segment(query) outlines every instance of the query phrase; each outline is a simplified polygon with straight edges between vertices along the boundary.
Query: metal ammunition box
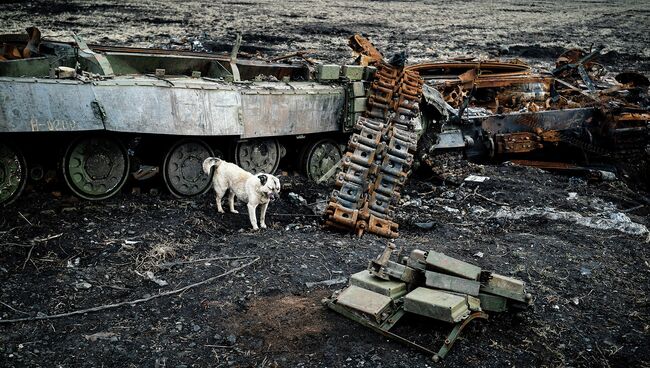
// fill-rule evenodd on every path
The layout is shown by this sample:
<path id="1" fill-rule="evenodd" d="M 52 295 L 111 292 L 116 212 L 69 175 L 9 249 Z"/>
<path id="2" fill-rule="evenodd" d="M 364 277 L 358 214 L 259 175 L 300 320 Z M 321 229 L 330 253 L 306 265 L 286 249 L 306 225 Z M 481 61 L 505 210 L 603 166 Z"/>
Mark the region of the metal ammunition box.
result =
<path id="1" fill-rule="evenodd" d="M 466 299 L 460 296 L 435 290 L 429 289 L 424 287 L 420 287 L 407 294 L 404 298 L 404 310 L 408 312 L 440 320 L 448 322 L 457 322 L 465 318 L 469 315 L 469 310 L 467 304 Z"/>
<path id="2" fill-rule="evenodd" d="M 478 280 L 481 271 L 480 267 L 467 263 L 434 251 L 429 251 L 427 255 L 426 262 L 430 269 L 472 280 Z"/>
<path id="3" fill-rule="evenodd" d="M 479 293 L 478 297 L 480 301 L 481 307 L 483 310 L 491 312 L 503 312 L 507 310 L 507 302 L 505 298 L 489 294 Z"/>
<path id="4" fill-rule="evenodd" d="M 356 113 L 363 112 L 366 110 L 367 100 L 367 98 L 354 98 L 353 100 L 352 107 L 352 111 Z"/>
<path id="5" fill-rule="evenodd" d="M 348 78 L 350 80 L 362 80 L 364 76 L 364 67 L 362 66 L 350 65 L 345 65 L 344 64 L 342 73 L 344 77 Z"/>
<path id="6" fill-rule="evenodd" d="M 325 64 L 318 64 L 316 68 L 316 78 L 321 81 L 324 80 L 335 80 L 339 79 L 341 69 L 339 65 Z"/>
<path id="7" fill-rule="evenodd" d="M 492 294 L 515 300 L 521 302 L 526 302 L 525 295 L 525 284 L 523 281 L 497 274 L 492 273 L 491 277 L 485 284 L 481 285 L 480 291 L 486 293 Z"/>
<path id="8" fill-rule="evenodd" d="M 477 297 L 469 295 L 465 295 L 469 309 L 472 311 L 480 311 L 482 310 L 481 303 L 480 299 Z"/>
<path id="9" fill-rule="evenodd" d="M 468 294 L 474 296 L 478 296 L 480 287 L 481 286 L 479 282 L 462 278 L 439 273 L 430 271 L 425 271 L 426 281 L 426 285 L 430 287 L 462 293 Z"/>
<path id="10" fill-rule="evenodd" d="M 391 261 L 388 261 L 388 265 L 382 268 L 382 271 L 389 276 L 407 283 L 418 283 L 421 278 L 421 272 L 405 265 Z"/>
<path id="11" fill-rule="evenodd" d="M 382 318 L 382 313 L 389 311 L 392 305 L 392 299 L 389 297 L 357 286 L 351 285 L 340 293 L 337 298 L 337 303 L 341 305 L 366 314 L 373 317 L 379 322 Z"/>
<path id="12" fill-rule="evenodd" d="M 389 297 L 393 299 L 397 299 L 407 293 L 406 284 L 403 282 L 382 280 L 372 276 L 368 270 L 364 270 L 354 274 L 350 278 L 350 285 L 357 286 Z"/>
<path id="13" fill-rule="evenodd" d="M 360 82 L 354 82 L 350 83 L 350 92 L 352 97 L 365 97 L 366 93 L 365 86 L 364 88 L 364 83 L 359 81 Z"/>

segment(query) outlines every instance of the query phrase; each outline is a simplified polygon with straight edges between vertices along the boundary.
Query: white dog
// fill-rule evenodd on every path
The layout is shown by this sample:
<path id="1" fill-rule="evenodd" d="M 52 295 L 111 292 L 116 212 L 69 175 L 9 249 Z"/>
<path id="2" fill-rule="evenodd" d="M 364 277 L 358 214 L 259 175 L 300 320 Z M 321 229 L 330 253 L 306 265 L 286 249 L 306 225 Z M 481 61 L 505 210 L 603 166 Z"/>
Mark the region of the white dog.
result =
<path id="1" fill-rule="evenodd" d="M 236 165 L 214 157 L 209 157 L 203 161 L 203 171 L 207 174 L 212 176 L 213 187 L 216 193 L 216 201 L 218 212 L 223 213 L 221 201 L 227 191 L 229 190 L 229 210 L 233 213 L 238 213 L 234 207 L 234 200 L 235 196 L 240 200 L 247 203 L 250 222 L 254 230 L 258 230 L 256 215 L 256 208 L 261 205 L 260 220 L 260 228 L 266 228 L 265 219 L 266 212 L 269 202 L 278 198 L 281 187 L 279 179 L 273 175 L 267 174 L 258 174 L 254 175 L 244 170 Z"/>

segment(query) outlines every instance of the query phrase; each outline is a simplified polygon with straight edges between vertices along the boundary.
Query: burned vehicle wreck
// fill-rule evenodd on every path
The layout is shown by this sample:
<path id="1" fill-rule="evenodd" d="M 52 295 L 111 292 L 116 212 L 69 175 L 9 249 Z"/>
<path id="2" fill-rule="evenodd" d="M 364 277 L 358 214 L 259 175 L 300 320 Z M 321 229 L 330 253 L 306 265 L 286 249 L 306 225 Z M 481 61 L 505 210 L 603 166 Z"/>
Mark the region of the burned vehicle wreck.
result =
<path id="1" fill-rule="evenodd" d="M 518 60 L 508 62 L 463 60 L 423 63 L 403 67 L 400 75 L 413 75 L 417 83 L 401 82 L 398 78 L 392 81 L 378 73 L 369 91 L 367 109 L 358 121 L 353 134 L 326 214 L 329 225 L 350 230 L 358 235 L 368 232 L 388 237 L 398 237 L 398 224 L 391 220 L 394 208 L 399 202 L 399 190 L 413 170 L 419 167 L 430 169 L 439 179 L 446 180 L 445 162 L 466 159 L 479 162 L 511 161 L 516 164 L 566 172 L 597 180 L 610 180 L 618 176 L 642 187 L 650 182 L 650 114 L 648 110 L 648 79 L 641 74 L 629 72 L 611 76 L 592 60 L 598 56 L 599 50 L 587 53 L 578 49 L 561 55 L 553 72 L 532 72 L 531 67 Z M 371 45 L 361 50 L 367 62 L 385 67 L 386 63 Z M 405 109 L 404 98 L 400 93 L 405 87 L 423 98 L 414 103 L 412 110 Z M 413 136 L 394 135 L 393 121 L 401 122 Z M 377 140 L 372 130 L 380 132 Z M 404 149 L 397 155 L 396 146 Z M 370 125 L 367 119 L 376 119 Z"/>
<path id="2" fill-rule="evenodd" d="M 144 179 L 161 172 L 166 186 L 175 197 L 187 197 L 203 193 L 208 189 L 208 178 L 201 172 L 201 163 L 207 156 L 223 156 L 252 172 L 274 172 L 284 156 L 294 157 L 306 176 L 315 179 L 330 169 L 341 157 L 339 142 L 352 127 L 365 93 L 363 79 L 367 79 L 373 68 L 351 65 L 311 65 L 305 60 L 295 62 L 271 61 L 242 57 L 238 51 L 239 43 L 235 45 L 230 55 L 89 45 L 76 35 L 71 43 L 42 39 L 38 29 L 29 27 L 27 35 L 5 35 L 1 37 L 0 66 L 0 203 L 8 203 L 19 195 L 28 178 L 38 181 L 51 172 L 62 177 L 70 190 L 79 197 L 91 200 L 105 199 L 120 191 L 127 178 Z"/>
<path id="3" fill-rule="evenodd" d="M 359 233 L 367 231 L 390 237 L 398 236 L 397 225 L 389 219 L 409 173 L 419 167 L 430 167 L 440 178 L 446 177 L 440 159 L 511 160 L 515 163 L 582 174 L 595 178 L 609 178 L 615 174 L 639 182 L 648 181 L 648 78 L 630 71 L 611 77 L 595 60 L 599 53 L 571 50 L 560 56 L 556 71 L 534 73 L 524 62 L 457 60 L 407 65 L 406 54 L 387 60 L 367 39 L 355 34 L 349 44 L 358 57 L 356 65 L 315 64 L 299 52 L 268 61 L 240 53 L 236 42 L 230 55 L 177 51 L 89 45 L 75 35 L 72 43 L 42 39 L 39 29 L 31 27 L 25 35 L 3 35 L 0 63 L 0 166 L 0 203 L 9 203 L 19 195 L 28 180 L 38 181 L 58 176 L 76 196 L 97 201 L 118 193 L 129 177 L 142 181 L 160 173 L 168 190 L 176 197 L 188 197 L 206 192 L 209 183 L 199 166 L 204 157 L 220 154 L 252 172 L 274 172 L 286 154 L 311 181 L 337 180 L 327 215 L 329 224 Z M 341 148 L 349 137 L 348 154 L 344 156 Z"/>
<path id="4" fill-rule="evenodd" d="M 605 175 L 598 167 L 644 182 L 648 180 L 648 123 L 650 119 L 647 109 L 647 79 L 637 73 L 624 73 L 595 82 L 585 73 L 583 86 L 590 85 L 594 90 L 582 89 L 560 78 L 560 67 L 549 74 L 532 74 L 516 63 L 488 63 L 475 62 L 472 69 L 465 66 L 459 70 L 463 74 L 435 74 L 440 65 L 417 65 L 415 69 L 430 72 L 425 95 L 428 105 L 434 108 L 436 133 L 430 133 L 437 140 L 429 147 L 422 145 L 427 152 L 422 152 L 420 157 L 435 167 L 435 154 L 464 147 L 468 159 L 508 159 L 520 164 L 559 170 L 572 170 L 590 175 Z M 491 70 L 491 66 L 497 66 L 510 71 Z M 628 81 L 625 75 L 638 77 Z"/>

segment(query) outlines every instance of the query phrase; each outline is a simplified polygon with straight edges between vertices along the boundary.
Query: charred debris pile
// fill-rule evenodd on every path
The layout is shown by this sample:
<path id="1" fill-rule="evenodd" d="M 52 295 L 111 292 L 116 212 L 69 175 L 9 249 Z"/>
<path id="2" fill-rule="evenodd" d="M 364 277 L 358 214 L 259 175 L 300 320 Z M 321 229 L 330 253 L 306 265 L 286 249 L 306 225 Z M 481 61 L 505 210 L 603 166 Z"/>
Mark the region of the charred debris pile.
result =
<path id="1" fill-rule="evenodd" d="M 367 93 L 367 105 L 362 117 L 357 120 L 327 211 L 328 223 L 340 228 L 346 228 L 360 235 L 367 232 L 390 237 L 398 237 L 398 225 L 392 219 L 400 197 L 399 191 L 410 174 L 417 168 L 431 170 L 443 180 L 448 177 L 445 167 L 456 161 L 466 159 L 477 162 L 508 162 L 582 176 L 590 180 L 607 180 L 624 179 L 634 187 L 645 188 L 650 181 L 650 121 L 648 88 L 650 83 L 644 75 L 634 72 L 625 72 L 613 75 L 595 61 L 601 52 L 601 48 L 588 52 L 577 49 L 567 51 L 557 59 L 556 68 L 549 72 L 534 72 L 522 61 L 478 61 L 471 59 L 393 67 L 394 74 L 385 71 L 392 60 L 386 61 L 368 40 L 356 35 L 350 41 L 352 47 L 359 55 L 359 61 L 378 67 Z M 413 145 L 411 137 L 403 133 L 399 129 L 415 133 L 418 145 Z"/>

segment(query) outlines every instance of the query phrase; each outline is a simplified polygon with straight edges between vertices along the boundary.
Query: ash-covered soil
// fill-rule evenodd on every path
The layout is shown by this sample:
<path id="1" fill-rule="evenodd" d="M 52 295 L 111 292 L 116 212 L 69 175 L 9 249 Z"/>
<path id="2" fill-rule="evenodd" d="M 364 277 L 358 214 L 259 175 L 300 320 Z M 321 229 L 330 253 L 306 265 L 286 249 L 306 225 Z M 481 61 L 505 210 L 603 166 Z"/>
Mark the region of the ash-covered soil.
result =
<path id="1" fill-rule="evenodd" d="M 411 55 L 410 62 L 466 56 L 523 58 L 545 66 L 567 48 L 605 45 L 605 60 L 620 70 L 629 68 L 643 72 L 650 71 L 650 11 L 644 1 L 627 0 L 613 2 L 601 0 L 557 1 L 534 2 L 510 0 L 448 1 L 436 0 L 414 1 L 341 1 L 307 0 L 278 2 L 270 0 L 228 1 L 209 2 L 201 1 L 174 2 L 157 0 L 95 1 L 76 0 L 61 2 L 40 0 L 27 2 L 19 1 L 4 3 L 0 18 L 2 31 L 23 33 L 30 24 L 39 27 L 47 37 L 68 38 L 72 30 L 93 43 L 150 47 L 164 47 L 218 51 L 230 51 L 237 32 L 243 35 L 243 51 L 273 55 L 314 48 L 316 57 L 324 61 L 341 62 L 349 60 L 350 54 L 346 38 L 355 33 L 363 33 L 386 55 L 405 50 Z"/>
<path id="2" fill-rule="evenodd" d="M 0 324 L 0 367 L 203 367 L 212 366 L 267 367 L 434 367 L 428 357 L 368 330 L 324 308 L 319 301 L 344 284 L 309 286 L 305 283 L 340 279 L 360 270 L 382 250 L 387 241 L 368 234 L 361 239 L 324 229 L 313 209 L 323 205 L 332 188 L 308 184 L 301 177 L 283 176 L 283 197 L 269 208 L 267 231 L 251 232 L 245 215 L 217 214 L 211 193 L 185 201 L 162 195 L 124 193 L 101 203 L 78 201 L 57 187 L 29 188 L 19 200 L 0 212 L 0 319 L 8 319 L 60 313 L 154 296 L 214 277 L 258 258 L 256 262 L 230 275 L 181 293 L 88 314 L 34 322 Z M 487 322 L 472 323 L 439 367 L 575 366 L 606 367 L 650 366 L 650 257 L 647 252 L 650 205 L 648 194 L 629 189 L 623 182 L 596 183 L 508 165 L 462 165 L 446 184 L 413 178 L 406 189 L 396 217 L 401 226 L 396 244 L 407 252 L 415 248 L 435 250 L 526 281 L 535 299 L 534 307 L 520 316 L 492 314 Z M 413 61 L 463 55 L 521 57 L 536 64 L 549 65 L 564 48 L 604 44 L 608 68 L 648 71 L 648 10 L 642 1 L 519 2 L 469 1 L 368 2 L 312 1 L 163 2 L 139 1 L 4 2 L 0 16 L 2 32 L 20 32 L 34 24 L 49 38 L 63 38 L 72 30 L 94 43 L 228 51 L 237 31 L 244 35 L 244 51 L 274 55 L 311 48 L 322 61 L 349 61 L 347 37 L 357 31 L 366 35 L 386 54 L 407 49 Z M 411 318 L 399 329 L 436 350 L 452 326 Z M 471 173 L 491 177 L 483 184 L 455 184 Z M 302 195 L 309 207 L 288 193 Z"/>
<path id="3" fill-rule="evenodd" d="M 267 230 L 251 232 L 245 215 L 217 214 L 211 193 L 187 201 L 160 196 L 124 194 L 101 203 L 82 202 L 70 197 L 29 191 L 0 216 L 0 283 L 0 318 L 5 319 L 59 313 L 147 297 L 213 277 L 259 257 L 258 261 L 234 274 L 181 293 L 130 306 L 50 320 L 0 325 L 0 360 L 5 367 L 56 366 L 68 367 L 127 366 L 183 367 L 234 366 L 424 367 L 434 365 L 427 356 L 380 336 L 324 308 L 319 301 L 344 284 L 307 286 L 308 282 L 340 279 L 365 268 L 368 260 L 378 255 L 387 241 L 370 235 L 358 238 L 324 229 L 311 209 L 323 203 L 330 188 L 307 184 L 301 177 L 285 177 L 282 198 L 270 207 Z M 588 184 L 581 179 L 553 175 L 539 170 L 505 165 L 470 166 L 459 172 L 460 177 L 472 172 L 490 177 L 484 184 L 437 185 L 415 180 L 406 190 L 397 217 L 402 226 L 396 244 L 407 252 L 416 249 L 434 249 L 489 269 L 525 280 L 536 302 L 524 315 L 492 314 L 489 321 L 471 324 L 441 366 L 455 367 L 562 366 L 647 366 L 650 361 L 650 317 L 648 313 L 650 261 L 648 246 L 649 207 L 638 207 L 645 199 L 619 182 Z M 415 319 L 406 321 L 400 329 L 436 350 L 452 326 Z M 302 195 L 309 207 L 288 193 Z M 222 260 L 212 257 L 251 257 Z"/>

